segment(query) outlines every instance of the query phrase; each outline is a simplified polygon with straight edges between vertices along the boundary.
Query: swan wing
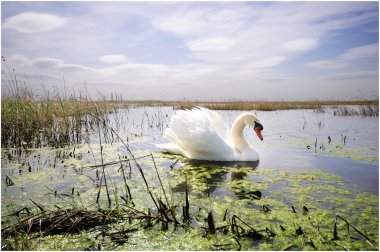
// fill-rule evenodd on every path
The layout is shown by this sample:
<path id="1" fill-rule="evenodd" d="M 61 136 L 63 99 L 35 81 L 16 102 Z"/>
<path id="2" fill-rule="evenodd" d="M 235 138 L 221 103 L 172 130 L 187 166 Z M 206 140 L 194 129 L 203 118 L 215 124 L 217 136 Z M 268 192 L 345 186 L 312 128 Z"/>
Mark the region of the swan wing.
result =
<path id="1" fill-rule="evenodd" d="M 221 115 L 220 114 L 216 112 L 202 107 L 198 107 L 197 109 L 202 111 L 208 118 L 211 126 L 220 137 L 225 140 L 228 141 L 230 140 L 230 128 L 223 119 Z"/>
<path id="2" fill-rule="evenodd" d="M 228 127 L 224 122 L 219 114 L 203 108 L 198 108 L 191 110 L 183 110 L 177 111 L 170 121 L 170 127 L 165 131 L 164 136 L 168 138 L 180 149 L 181 149 L 185 156 L 192 159 L 209 160 L 229 160 L 234 156 L 234 152 L 229 142 L 229 131 Z"/>

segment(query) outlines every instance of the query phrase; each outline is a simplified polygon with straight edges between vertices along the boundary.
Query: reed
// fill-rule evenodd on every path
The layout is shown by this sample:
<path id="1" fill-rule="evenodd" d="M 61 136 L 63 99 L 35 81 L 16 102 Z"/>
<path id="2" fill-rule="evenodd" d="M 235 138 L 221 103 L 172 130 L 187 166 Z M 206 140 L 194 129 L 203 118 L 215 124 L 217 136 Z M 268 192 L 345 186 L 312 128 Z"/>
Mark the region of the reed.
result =
<path id="1" fill-rule="evenodd" d="M 86 116 L 96 110 L 104 114 L 109 111 L 109 105 L 104 101 L 92 101 L 89 96 L 82 93 L 77 97 L 71 97 L 65 100 L 60 93 L 41 93 L 27 85 L 15 85 L 12 90 L 2 97 L 1 104 L 1 135 L 2 147 L 41 147 L 47 145 L 57 147 L 79 142 L 81 137 L 81 132 L 91 127 L 93 123 L 90 118 Z"/>
<path id="2" fill-rule="evenodd" d="M 114 103 L 120 107 L 124 104 L 124 107 L 133 106 L 169 106 L 175 109 L 191 109 L 200 106 L 214 110 L 248 110 L 271 111 L 282 110 L 305 109 L 311 109 L 318 113 L 322 113 L 325 112 L 325 108 L 351 105 L 360 106 L 369 114 L 376 116 L 376 113 L 371 111 L 368 107 L 372 108 L 372 110 L 376 111 L 376 105 L 378 108 L 378 100 L 349 101 L 321 101 L 317 100 L 305 101 L 253 101 L 234 100 L 230 101 L 221 101 L 217 102 L 203 101 L 125 101 Z M 365 112 L 361 113 L 365 115 Z"/>
<path id="3" fill-rule="evenodd" d="M 371 106 L 371 108 L 376 105 L 378 105 L 378 101 L 240 101 L 218 102 L 191 102 L 187 101 L 185 102 L 179 102 L 175 107 L 178 109 L 190 109 L 198 106 L 202 106 L 214 110 L 248 110 L 271 111 L 282 110 L 305 109 L 312 109 L 320 113 L 324 112 L 324 107 L 344 105 L 359 105 L 365 107 Z"/>
<path id="4" fill-rule="evenodd" d="M 373 116 L 378 117 L 379 113 L 379 106 L 374 104 L 364 104 L 357 107 L 352 107 L 344 105 L 345 106 L 335 106 L 333 107 L 334 111 L 334 115 L 339 116 L 358 116 L 369 117 Z"/>

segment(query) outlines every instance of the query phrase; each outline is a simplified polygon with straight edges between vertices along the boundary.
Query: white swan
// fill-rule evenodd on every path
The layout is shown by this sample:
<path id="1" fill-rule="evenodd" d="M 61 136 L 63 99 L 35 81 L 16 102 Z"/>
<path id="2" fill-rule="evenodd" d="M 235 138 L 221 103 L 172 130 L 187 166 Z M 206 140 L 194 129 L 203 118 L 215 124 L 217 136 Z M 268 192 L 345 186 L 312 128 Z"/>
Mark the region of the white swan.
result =
<path id="1" fill-rule="evenodd" d="M 224 121 L 219 113 L 200 107 L 190 110 L 179 110 L 172 116 L 169 127 L 164 131 L 164 136 L 169 139 L 172 143 L 157 145 L 160 147 L 173 154 L 179 154 L 191 159 L 217 161 L 255 161 L 259 160 L 258 154 L 248 143 L 243 134 L 244 126 L 251 126 L 255 131 L 260 140 L 264 140 L 260 131 L 264 129 L 258 118 L 250 112 L 246 112 L 237 117 L 230 129 Z"/>

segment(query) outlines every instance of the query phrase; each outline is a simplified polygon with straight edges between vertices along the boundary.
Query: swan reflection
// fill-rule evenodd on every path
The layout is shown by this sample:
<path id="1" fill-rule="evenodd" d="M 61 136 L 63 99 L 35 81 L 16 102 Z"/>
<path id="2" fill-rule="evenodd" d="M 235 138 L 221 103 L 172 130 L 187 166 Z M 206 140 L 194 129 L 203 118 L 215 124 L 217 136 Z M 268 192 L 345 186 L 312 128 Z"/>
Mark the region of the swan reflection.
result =
<path id="1" fill-rule="evenodd" d="M 261 191 L 245 191 L 241 189 L 234 190 L 234 187 L 229 193 L 228 188 L 224 188 L 223 183 L 230 181 L 243 180 L 248 175 L 247 168 L 254 170 L 258 167 L 260 161 L 238 161 L 230 162 L 189 160 L 187 164 L 189 165 L 191 172 L 192 179 L 196 179 L 198 184 L 202 184 L 208 189 L 203 190 L 203 194 L 213 196 L 224 195 L 228 195 L 236 197 L 240 199 L 245 199 L 249 198 L 254 199 L 261 199 Z M 172 190 L 178 192 L 184 192 L 186 187 L 186 182 L 176 185 Z"/>

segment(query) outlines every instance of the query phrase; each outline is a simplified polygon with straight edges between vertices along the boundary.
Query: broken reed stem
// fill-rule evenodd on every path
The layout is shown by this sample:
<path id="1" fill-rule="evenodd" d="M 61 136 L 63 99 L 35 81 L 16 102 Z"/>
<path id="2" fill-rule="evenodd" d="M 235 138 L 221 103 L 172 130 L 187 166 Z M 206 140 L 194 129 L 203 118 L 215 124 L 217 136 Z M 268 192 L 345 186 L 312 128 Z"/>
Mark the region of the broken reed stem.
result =
<path id="1" fill-rule="evenodd" d="M 337 220 L 338 218 L 342 220 L 346 223 L 347 227 L 347 231 L 349 236 L 351 237 L 349 230 L 349 227 L 351 227 L 358 233 L 365 238 L 366 242 L 370 244 L 370 245 L 374 247 L 376 246 L 371 243 L 375 242 L 372 240 L 356 228 L 350 224 L 347 220 L 342 217 L 338 215 L 336 215 L 334 227 L 334 238 L 332 239 L 336 239 L 338 238 L 337 233 L 337 228 L 336 223 L 337 225 Z"/>
<path id="2" fill-rule="evenodd" d="M 120 159 L 119 157 L 119 161 L 113 161 L 106 163 L 98 165 L 92 165 L 83 167 L 81 168 L 86 169 L 88 168 L 92 170 L 99 167 L 113 165 L 125 162 L 129 162 L 132 160 L 130 159 Z M 151 156 L 150 155 L 149 153 L 149 155 L 139 156 L 141 157 L 137 157 L 134 159 L 141 159 L 147 157 Z"/>
<path id="3" fill-rule="evenodd" d="M 183 212 L 183 216 L 184 222 L 186 222 L 190 220 L 189 205 L 189 195 L 188 184 L 187 173 L 186 176 L 186 180 L 185 197 L 185 204 Z"/>
<path id="4" fill-rule="evenodd" d="M 237 251 L 241 251 L 241 247 L 242 247 L 239 241 L 236 236 L 233 236 L 233 238 L 237 243 L 239 247 L 238 247 Z"/>
<path id="5" fill-rule="evenodd" d="M 236 220 L 234 219 L 237 219 L 249 228 L 254 232 L 257 232 L 257 230 L 256 230 L 249 225 L 237 216 L 235 215 L 234 214 L 232 218 L 234 223 L 236 224 Z"/>
<path id="6" fill-rule="evenodd" d="M 129 199 L 132 201 L 132 197 L 129 186 L 128 185 L 126 180 L 124 168 L 121 160 L 120 155 L 118 155 L 121 165 L 120 169 L 121 167 L 124 182 L 126 191 L 128 194 Z"/>
<path id="7" fill-rule="evenodd" d="M 228 209 L 226 208 L 223 218 L 223 221 L 226 221 L 227 215 L 227 213 Z"/>
<path id="8" fill-rule="evenodd" d="M 175 216 L 174 209 L 170 207 L 169 201 L 167 197 L 166 192 L 165 190 L 159 174 L 154 158 L 153 154 L 152 153 L 150 154 L 155 168 L 156 173 L 160 183 L 167 205 L 169 207 L 169 211 L 170 211 L 175 222 L 176 223 L 178 223 Z M 170 220 L 170 218 L 168 218 L 165 212 L 165 208 L 161 207 L 161 208 L 166 219 Z M 161 202 L 159 199 L 159 203 Z"/>
<path id="9" fill-rule="evenodd" d="M 108 207 L 111 207 L 111 203 L 112 205 L 111 199 L 109 193 L 106 177 L 105 170 L 105 166 L 103 164 L 102 168 L 102 174 L 104 178 L 105 188 L 106 186 L 106 191 L 108 202 Z M 103 163 L 103 153 L 102 155 L 103 146 L 101 146 L 101 159 L 102 165 Z"/>
<path id="10" fill-rule="evenodd" d="M 213 211 L 209 211 L 208 214 L 207 220 L 209 229 L 209 231 L 211 234 L 215 234 L 216 230 L 213 217 L 212 212 Z"/>
<path id="11" fill-rule="evenodd" d="M 149 187 L 145 177 L 142 169 L 138 162 L 137 163 L 136 159 L 133 154 L 129 148 L 129 147 L 117 133 L 118 132 L 115 132 L 113 128 L 104 123 L 104 127 L 108 128 L 112 132 L 119 138 L 122 143 L 126 148 L 131 157 L 139 171 L 143 179 L 147 189 L 152 199 L 152 200 L 157 208 L 158 209 L 160 209 Z M 102 120 L 98 117 L 91 114 L 88 114 L 91 116 L 97 120 L 100 121 Z"/>
<path id="12" fill-rule="evenodd" d="M 103 157 L 103 149 L 101 137 L 100 130 L 100 126 L 99 128 L 98 135 L 99 135 L 100 153 L 102 168 L 102 178 L 104 178 L 105 188 L 106 186 L 106 191 L 108 202 L 108 207 L 111 207 L 111 203 L 112 204 L 108 189 L 108 187 L 105 174 L 105 169 Z M 98 195 L 98 199 L 99 198 L 101 187 L 101 183 L 100 186 Z M 97 109 L 96 107 L 96 111 L 97 113 Z M 98 204 L 98 200 L 97 198 L 97 202 Z M 105 125 L 105 122 L 104 123 Z"/>
<path id="13" fill-rule="evenodd" d="M 151 197 L 151 198 L 158 210 L 160 209 L 160 208 L 153 195 L 150 189 L 144 174 L 142 169 L 140 165 L 135 161 L 135 162 L 137 165 L 137 167 L 142 177 L 148 192 Z"/>
<path id="14" fill-rule="evenodd" d="M 152 152 L 150 155 L 152 159 L 155 169 L 157 175 L 161 186 L 162 190 L 164 194 L 165 199 L 168 206 L 169 206 L 169 202 L 162 182 L 159 174 L 158 171 L 154 158 Z"/>
<path id="15" fill-rule="evenodd" d="M 102 185 L 103 181 L 103 173 L 102 176 L 100 178 L 99 185 L 99 189 L 97 195 L 96 203 L 99 205 L 99 201 L 101 190 Z M 98 170 L 96 171 L 97 173 L 98 175 Z"/>
<path id="16" fill-rule="evenodd" d="M 315 144 L 315 154 L 317 151 L 317 139 L 316 137 Z"/>

